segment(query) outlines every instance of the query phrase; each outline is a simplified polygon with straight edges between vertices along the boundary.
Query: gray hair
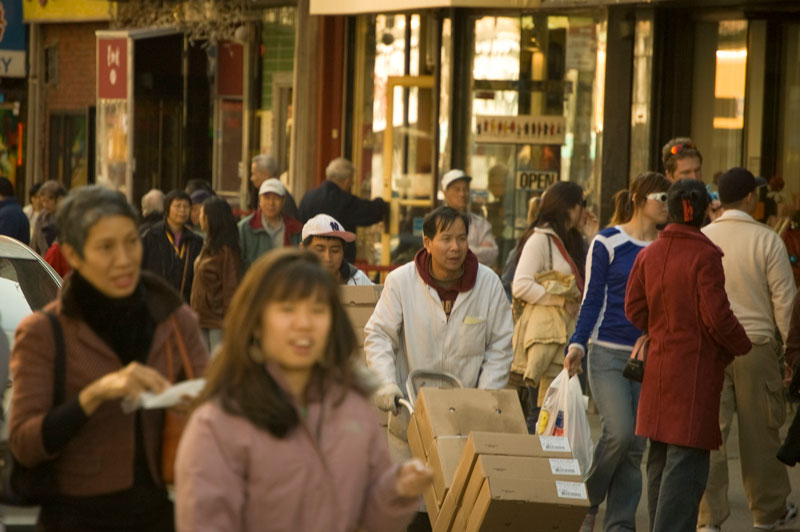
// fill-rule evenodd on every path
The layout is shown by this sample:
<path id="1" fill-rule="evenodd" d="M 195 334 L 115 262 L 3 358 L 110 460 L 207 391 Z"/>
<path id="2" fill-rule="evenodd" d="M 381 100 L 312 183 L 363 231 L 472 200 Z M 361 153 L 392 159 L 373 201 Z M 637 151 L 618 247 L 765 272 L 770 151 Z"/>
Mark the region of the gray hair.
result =
<path id="1" fill-rule="evenodd" d="M 349 160 L 340 157 L 335 159 L 330 162 L 326 169 L 326 177 L 327 179 L 340 184 L 354 175 L 355 171 L 355 167 Z"/>
<path id="2" fill-rule="evenodd" d="M 279 177 L 279 170 L 277 160 L 272 155 L 260 154 L 253 157 L 251 162 L 253 163 L 258 170 L 267 173 L 271 177 Z"/>
<path id="3" fill-rule="evenodd" d="M 138 220 L 136 211 L 127 201 L 125 197 L 121 192 L 109 189 L 102 186 L 93 185 L 82 187 L 71 192 L 59 206 L 56 216 L 56 223 L 59 242 L 71 246 L 82 258 L 87 237 L 92 227 L 104 217 L 113 216 L 123 216 L 129 218 L 136 224 Z"/>
<path id="4" fill-rule="evenodd" d="M 43 183 L 39 190 L 39 195 L 52 198 L 56 198 L 63 197 L 67 195 L 67 190 L 62 184 L 57 181 L 53 180 L 48 180 Z"/>
<path id="5" fill-rule="evenodd" d="M 153 212 L 163 212 L 164 194 L 161 190 L 154 188 L 147 192 L 141 199 L 142 215 L 146 216 Z"/>

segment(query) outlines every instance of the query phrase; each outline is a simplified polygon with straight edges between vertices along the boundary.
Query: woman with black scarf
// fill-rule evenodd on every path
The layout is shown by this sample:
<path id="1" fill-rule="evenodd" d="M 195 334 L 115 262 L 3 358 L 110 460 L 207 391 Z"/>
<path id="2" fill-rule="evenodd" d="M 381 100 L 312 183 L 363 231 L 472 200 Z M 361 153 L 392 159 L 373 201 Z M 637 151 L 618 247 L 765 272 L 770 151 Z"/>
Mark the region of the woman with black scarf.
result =
<path id="1" fill-rule="evenodd" d="M 157 276 L 141 271 L 142 246 L 134 212 L 122 194 L 99 187 L 88 187 L 73 192 L 58 210 L 59 239 L 64 255 L 74 270 L 64 283 L 59 298 L 43 309 L 57 318 L 55 326 L 61 330 L 66 361 L 64 401 L 54 405 L 52 394 L 44 392 L 53 389 L 57 331 L 45 313 L 33 313 L 18 326 L 11 364 L 14 387 L 9 442 L 16 459 L 29 468 L 50 460 L 55 473 L 57 496 L 42 506 L 37 531 L 173 531 L 173 511 L 162 476 L 161 451 L 164 410 L 122 412 L 121 401 L 135 399 L 144 391 L 160 392 L 168 386 L 169 365 L 176 369 L 173 376 L 184 377 L 183 352 L 194 375 L 201 374 L 209 358 L 194 315 L 178 294 Z"/>

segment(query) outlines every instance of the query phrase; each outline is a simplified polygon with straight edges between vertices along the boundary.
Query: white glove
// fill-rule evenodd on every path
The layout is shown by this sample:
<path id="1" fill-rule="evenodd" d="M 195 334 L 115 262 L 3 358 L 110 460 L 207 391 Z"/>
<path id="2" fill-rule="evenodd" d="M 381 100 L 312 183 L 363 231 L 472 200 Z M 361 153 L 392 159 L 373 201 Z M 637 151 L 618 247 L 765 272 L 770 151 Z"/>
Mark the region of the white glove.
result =
<path id="1" fill-rule="evenodd" d="M 385 383 L 376 390 L 373 396 L 373 403 L 380 409 L 384 411 L 391 412 L 396 415 L 397 411 L 396 398 L 403 397 L 403 393 L 397 385 L 396 383 Z"/>

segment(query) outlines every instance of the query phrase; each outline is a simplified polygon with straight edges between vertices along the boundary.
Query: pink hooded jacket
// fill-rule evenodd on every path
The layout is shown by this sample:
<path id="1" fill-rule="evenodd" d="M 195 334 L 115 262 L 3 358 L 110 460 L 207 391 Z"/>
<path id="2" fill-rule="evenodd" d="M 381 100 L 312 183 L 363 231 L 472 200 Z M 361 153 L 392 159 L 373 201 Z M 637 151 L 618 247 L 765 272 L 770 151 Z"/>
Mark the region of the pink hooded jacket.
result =
<path id="1" fill-rule="evenodd" d="M 184 532 L 268 532 L 272 531 L 333 532 L 352 532 L 360 528 L 367 531 L 384 532 L 405 529 L 420 505 L 420 499 L 399 497 L 394 486 L 398 467 L 391 464 L 385 430 L 380 425 L 375 411 L 365 398 L 354 391 L 348 391 L 343 401 L 337 405 L 329 393 L 322 401 L 310 402 L 306 419 L 281 440 L 242 417 L 229 414 L 215 401 L 206 402 L 194 412 L 181 438 L 176 465 L 176 530 Z"/>

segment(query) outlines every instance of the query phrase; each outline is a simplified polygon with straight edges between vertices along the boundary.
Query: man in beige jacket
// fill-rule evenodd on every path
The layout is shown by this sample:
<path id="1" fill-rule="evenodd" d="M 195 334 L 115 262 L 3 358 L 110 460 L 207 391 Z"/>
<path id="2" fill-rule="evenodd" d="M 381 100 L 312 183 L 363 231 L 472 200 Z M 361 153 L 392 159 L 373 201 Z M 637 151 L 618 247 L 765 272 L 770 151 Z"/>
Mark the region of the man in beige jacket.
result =
<path id="1" fill-rule="evenodd" d="M 720 405 L 720 423 L 723 439 L 722 448 L 711 453 L 710 471 L 698 518 L 698 531 L 718 531 L 730 513 L 727 496 L 728 484 L 726 443 L 734 413 L 738 416 L 740 454 L 743 482 L 756 529 L 771 530 L 786 527 L 797 515 L 797 507 L 786 499 L 791 490 L 786 467 L 775 458 L 781 443 L 778 432 L 785 419 L 786 406 L 784 401 L 781 366 L 783 358 L 782 349 L 775 337 L 776 326 L 785 342 L 788 331 L 793 300 L 796 290 L 787 251 L 780 237 L 767 226 L 756 221 L 751 215 L 758 203 L 758 187 L 765 183 L 744 168 L 732 168 L 719 178 L 719 193 L 724 213 L 702 230 L 708 238 L 722 249 L 726 291 L 733 311 L 750 338 L 754 348 L 745 356 L 738 357 L 726 369 Z"/>

